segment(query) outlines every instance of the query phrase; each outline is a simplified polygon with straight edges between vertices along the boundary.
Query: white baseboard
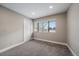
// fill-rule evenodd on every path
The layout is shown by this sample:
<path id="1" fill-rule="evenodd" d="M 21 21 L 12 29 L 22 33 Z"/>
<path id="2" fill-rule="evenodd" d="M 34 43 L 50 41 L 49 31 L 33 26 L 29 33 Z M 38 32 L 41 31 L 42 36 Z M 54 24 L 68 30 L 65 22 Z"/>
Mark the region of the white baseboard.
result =
<path id="1" fill-rule="evenodd" d="M 23 43 L 30 41 L 28 40 L 24 40 L 24 41 L 17 44 L 12 45 L 3 49 L 0 50 L 0 53 L 2 53 L 11 49 L 20 45 L 25 44 Z M 30 39 L 31 41 L 31 38 L 27 38 Z M 24 39 L 26 39 L 25 37 Z"/>
<path id="2" fill-rule="evenodd" d="M 17 44 L 16 44 L 8 47 L 1 50 L 0 49 L 0 53 L 4 52 L 8 50 L 18 46 L 26 42 L 22 42 Z"/>
<path id="3" fill-rule="evenodd" d="M 73 55 L 73 56 L 77 56 L 69 45 L 67 43 L 66 47 L 67 46 Z"/>
<path id="4" fill-rule="evenodd" d="M 68 44 L 65 43 L 53 41 L 48 40 L 44 39 L 35 38 L 33 39 L 38 40 L 48 42 L 58 44 L 67 46 L 66 45 Z"/>
<path id="5" fill-rule="evenodd" d="M 73 56 L 77 56 L 68 44 L 60 42 L 51 41 L 43 39 L 35 38 L 33 38 L 33 39 L 42 41 L 47 42 L 58 44 L 67 46 L 73 55 Z M 0 49 L 0 53 L 4 52 L 8 50 L 18 46 L 26 42 L 26 41 L 19 43 L 6 48 L 5 48 L 1 50 Z"/>
<path id="6" fill-rule="evenodd" d="M 47 42 L 58 44 L 63 45 L 68 47 L 70 51 L 73 55 L 73 56 L 77 56 L 68 44 L 66 43 L 59 42 L 46 40 L 45 39 L 33 38 L 33 39 L 42 41 Z"/>

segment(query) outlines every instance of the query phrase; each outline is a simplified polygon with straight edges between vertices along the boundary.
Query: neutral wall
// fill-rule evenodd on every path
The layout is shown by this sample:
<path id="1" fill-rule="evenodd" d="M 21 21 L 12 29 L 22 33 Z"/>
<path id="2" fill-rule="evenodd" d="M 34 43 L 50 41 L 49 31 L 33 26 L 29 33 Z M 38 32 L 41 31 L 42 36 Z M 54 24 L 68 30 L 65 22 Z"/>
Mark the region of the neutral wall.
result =
<path id="1" fill-rule="evenodd" d="M 42 18 L 34 20 L 34 22 L 38 21 L 42 20 L 40 21 L 45 20 L 49 20 L 56 19 L 56 32 L 55 33 L 53 32 L 54 33 L 44 32 L 34 32 L 34 38 L 46 39 L 44 40 L 46 40 L 59 42 L 66 43 L 67 38 L 66 35 L 67 31 L 66 30 L 66 24 L 67 26 L 66 21 L 66 13 L 64 13 L 60 14 L 51 16 L 49 16 Z"/>
<path id="2" fill-rule="evenodd" d="M 0 50 L 11 46 L 22 42 L 24 41 L 24 20 L 25 18 L 28 24 L 29 22 L 28 26 L 25 27 L 30 30 L 32 28 L 27 28 L 31 22 L 32 21 L 19 14 L 15 12 L 1 6 L 0 7 Z M 26 40 L 28 40 L 27 36 L 28 37 L 31 36 L 31 32 L 30 35 L 28 32 L 27 35 Z M 29 21 L 28 22 L 28 20 L 29 20 Z M 29 32 L 30 32 L 30 31 L 29 30 Z"/>
<path id="3" fill-rule="evenodd" d="M 67 27 L 68 25 L 68 40 L 67 41 L 72 50 L 74 51 L 76 55 L 79 55 L 79 4 L 72 4 L 72 5 L 68 11 L 67 17 L 68 15 L 67 19 L 68 17 L 67 23 L 68 23 Z"/>

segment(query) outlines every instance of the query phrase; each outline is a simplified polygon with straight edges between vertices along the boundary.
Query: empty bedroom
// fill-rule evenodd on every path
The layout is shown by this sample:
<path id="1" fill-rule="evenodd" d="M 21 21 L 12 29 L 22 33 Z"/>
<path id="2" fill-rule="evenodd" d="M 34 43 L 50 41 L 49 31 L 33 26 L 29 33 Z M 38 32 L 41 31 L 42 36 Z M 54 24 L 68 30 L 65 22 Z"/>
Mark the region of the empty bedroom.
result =
<path id="1" fill-rule="evenodd" d="M 0 3 L 0 56 L 79 56 L 79 3 Z"/>

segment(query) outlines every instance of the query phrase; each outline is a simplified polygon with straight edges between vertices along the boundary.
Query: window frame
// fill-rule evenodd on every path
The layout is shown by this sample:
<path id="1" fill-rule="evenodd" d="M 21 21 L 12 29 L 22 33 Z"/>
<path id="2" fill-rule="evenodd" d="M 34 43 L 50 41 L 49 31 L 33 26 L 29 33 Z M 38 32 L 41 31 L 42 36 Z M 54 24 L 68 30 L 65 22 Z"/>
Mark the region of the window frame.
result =
<path id="1" fill-rule="evenodd" d="M 52 32 L 50 32 L 50 30 L 49 30 L 49 24 L 52 21 L 56 22 L 56 19 L 53 19 L 53 20 L 35 21 L 34 23 L 37 22 L 37 25 L 36 26 L 37 26 L 37 31 L 34 31 L 34 32 L 50 32 L 50 33 L 56 32 L 56 26 L 55 26 L 55 30 L 52 30 Z M 43 27 L 44 22 L 47 22 L 48 23 L 48 28 L 47 31 L 44 31 L 44 27 Z M 39 24 L 41 23 L 42 25 L 41 31 L 40 31 L 40 29 L 39 29 Z M 34 30 L 35 30 L 35 25 L 34 25 Z M 56 24 L 55 24 L 56 25 Z"/>

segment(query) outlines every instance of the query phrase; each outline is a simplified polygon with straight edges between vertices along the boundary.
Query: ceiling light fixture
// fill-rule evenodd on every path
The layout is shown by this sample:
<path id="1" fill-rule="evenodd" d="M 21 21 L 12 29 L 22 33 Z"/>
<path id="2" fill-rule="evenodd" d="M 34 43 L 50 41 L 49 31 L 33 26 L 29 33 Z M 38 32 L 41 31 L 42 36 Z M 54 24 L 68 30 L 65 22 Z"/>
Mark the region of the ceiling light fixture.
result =
<path id="1" fill-rule="evenodd" d="M 54 6 L 49 6 L 50 9 L 54 8 L 52 7 Z"/>
<path id="2" fill-rule="evenodd" d="M 35 15 L 34 11 L 33 13 L 32 11 L 32 15 Z"/>

